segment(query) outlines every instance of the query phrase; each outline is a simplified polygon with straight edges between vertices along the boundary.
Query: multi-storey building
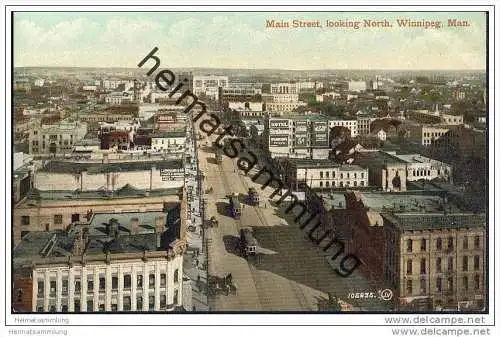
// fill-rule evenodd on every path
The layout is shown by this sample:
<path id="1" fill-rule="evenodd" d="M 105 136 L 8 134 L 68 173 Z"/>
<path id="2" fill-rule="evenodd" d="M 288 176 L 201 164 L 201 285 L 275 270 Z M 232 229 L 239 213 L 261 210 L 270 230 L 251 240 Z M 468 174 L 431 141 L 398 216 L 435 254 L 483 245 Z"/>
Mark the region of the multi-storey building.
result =
<path id="1" fill-rule="evenodd" d="M 298 90 L 297 85 L 296 83 L 274 83 L 270 85 L 270 90 L 271 94 L 298 94 Z"/>
<path id="2" fill-rule="evenodd" d="M 410 140 L 414 142 L 424 146 L 428 146 L 435 143 L 438 139 L 444 135 L 450 130 L 449 126 L 430 125 L 422 124 L 408 123 L 404 126 L 408 132 L 408 136 Z"/>
<path id="3" fill-rule="evenodd" d="M 29 153 L 34 155 L 41 154 L 56 154 L 68 152 L 71 152 L 74 143 L 84 137 L 87 133 L 87 123 L 78 122 L 61 122 L 57 124 L 49 125 L 41 125 L 30 130 L 29 137 Z"/>
<path id="4" fill-rule="evenodd" d="M 179 152 L 183 152 L 186 140 L 186 133 L 181 131 L 179 132 L 171 131 L 169 132 L 158 132 L 151 135 L 151 148 L 156 151 Z"/>
<path id="5" fill-rule="evenodd" d="M 357 92 L 366 91 L 367 87 L 367 85 L 365 81 L 349 81 L 348 84 L 348 90 L 350 91 Z"/>
<path id="6" fill-rule="evenodd" d="M 330 119 L 329 122 L 329 127 L 330 129 L 334 127 L 344 127 L 350 130 L 351 134 L 351 137 L 357 137 L 359 133 L 358 128 L 358 120 L 344 120 Z"/>
<path id="7" fill-rule="evenodd" d="M 281 157 L 301 158 L 324 159 L 328 158 L 329 148 L 329 138 L 328 117 L 317 114 L 309 115 L 294 115 L 281 118 L 271 117 L 266 118 L 264 123 L 265 129 L 263 136 L 267 141 L 267 149 L 272 158 Z"/>
<path id="8" fill-rule="evenodd" d="M 369 135 L 371 131 L 370 128 L 371 123 L 375 120 L 375 118 L 368 116 L 362 115 L 358 115 L 356 119 L 357 119 L 357 127 L 358 135 L 362 136 Z"/>
<path id="9" fill-rule="evenodd" d="M 214 99 L 219 99 L 219 87 L 225 88 L 228 87 L 228 76 L 222 76 L 210 75 L 208 76 L 193 76 L 193 93 L 196 95 L 204 94 Z"/>
<path id="10" fill-rule="evenodd" d="M 310 188 L 315 189 L 328 189 L 349 188 L 354 189 L 368 186 L 368 170 L 355 165 L 343 165 L 337 164 L 329 160 L 292 159 L 286 159 L 283 163 L 285 174 L 285 183 L 291 188 L 295 190 L 306 185 Z"/>
<path id="11" fill-rule="evenodd" d="M 95 213 L 87 224 L 70 226 L 66 231 L 58 230 L 29 233 L 13 250 L 14 259 L 13 306 L 16 311 L 33 312 L 160 311 L 171 311 L 182 305 L 183 257 L 185 243 L 179 218 L 180 214 L 178 205 L 160 212 L 128 213 Z"/>
<path id="12" fill-rule="evenodd" d="M 417 309 L 421 304 L 423 309 L 443 307 L 457 310 L 460 307 L 483 311 L 485 300 L 485 231 L 486 219 L 484 214 L 466 214 L 462 213 L 448 214 L 382 214 L 384 221 L 385 255 L 384 272 L 386 281 L 393 287 L 399 307 Z"/>
<path id="13" fill-rule="evenodd" d="M 381 188 L 385 191 L 400 192 L 406 191 L 407 175 L 407 169 L 405 161 L 385 152 L 376 150 L 376 151 L 363 150 L 354 154 L 353 158 L 349 159 L 347 162 L 367 168 L 370 172 L 369 181 L 369 185 L 373 186 L 377 186 Z"/>
<path id="14" fill-rule="evenodd" d="M 453 176 L 452 171 L 452 166 L 443 162 L 422 156 L 417 154 L 412 154 L 402 155 L 392 154 L 396 157 L 406 162 L 407 170 L 407 180 L 412 181 L 424 179 L 425 180 L 432 180 L 438 178 L 440 178 L 446 181 L 451 181 Z"/>

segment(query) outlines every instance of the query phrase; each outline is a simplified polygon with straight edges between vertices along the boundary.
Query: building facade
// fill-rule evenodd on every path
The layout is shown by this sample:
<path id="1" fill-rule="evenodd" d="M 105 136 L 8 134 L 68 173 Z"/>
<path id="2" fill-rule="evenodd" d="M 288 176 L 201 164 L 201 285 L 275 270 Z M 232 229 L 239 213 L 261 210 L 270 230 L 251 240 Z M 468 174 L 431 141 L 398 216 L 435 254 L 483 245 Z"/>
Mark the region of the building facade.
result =
<path id="1" fill-rule="evenodd" d="M 460 307 L 478 310 L 483 310 L 485 298 L 485 228 L 486 220 L 484 214 L 440 214 L 384 214 L 385 258 L 384 272 L 386 280 L 394 287 L 400 308 L 410 307 L 417 298 L 427 298 L 433 308 L 448 308 L 456 310 Z"/>
<path id="2" fill-rule="evenodd" d="M 87 133 L 87 123 L 78 122 L 62 122 L 52 125 L 42 125 L 31 130 L 29 134 L 29 153 L 34 155 L 41 154 L 54 154 L 71 152 L 74 143 L 82 139 Z"/>

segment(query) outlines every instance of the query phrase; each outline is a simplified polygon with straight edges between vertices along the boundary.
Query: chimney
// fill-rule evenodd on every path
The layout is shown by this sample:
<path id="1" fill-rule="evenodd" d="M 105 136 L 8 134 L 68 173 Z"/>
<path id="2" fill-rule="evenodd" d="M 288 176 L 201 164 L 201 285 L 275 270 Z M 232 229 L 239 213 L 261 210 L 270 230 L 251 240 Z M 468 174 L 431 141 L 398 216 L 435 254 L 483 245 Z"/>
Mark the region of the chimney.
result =
<path id="1" fill-rule="evenodd" d="M 109 221 L 107 228 L 107 232 L 108 236 L 114 237 L 117 235 L 118 229 L 118 220 L 114 218 L 111 218 Z"/>
<path id="2" fill-rule="evenodd" d="M 137 217 L 133 217 L 131 220 L 131 234 L 138 234 L 139 232 L 139 218 Z"/>
<path id="3" fill-rule="evenodd" d="M 161 248 L 161 241 L 162 235 L 165 230 L 165 217 L 163 216 L 159 216 L 155 218 L 155 226 L 156 242 L 156 246 L 157 248 Z"/>

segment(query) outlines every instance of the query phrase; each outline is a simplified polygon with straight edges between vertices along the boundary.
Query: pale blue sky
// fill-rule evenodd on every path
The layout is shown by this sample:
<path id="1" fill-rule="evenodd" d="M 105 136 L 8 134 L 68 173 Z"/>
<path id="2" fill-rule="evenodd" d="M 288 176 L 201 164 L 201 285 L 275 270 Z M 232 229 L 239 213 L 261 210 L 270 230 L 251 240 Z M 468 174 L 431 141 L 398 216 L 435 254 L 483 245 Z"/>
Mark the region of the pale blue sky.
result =
<path id="1" fill-rule="evenodd" d="M 162 62 L 162 67 L 272 68 L 289 69 L 485 69 L 486 41 L 486 16 L 482 13 L 427 12 L 423 13 L 359 13 L 353 12 L 245 13 L 216 12 L 210 13 L 122 13 L 118 12 L 102 13 L 18 13 L 14 14 L 14 66 L 25 66 L 136 67 L 138 62 L 155 46 L 159 47 L 158 55 Z M 360 21 L 366 19 L 381 20 L 386 19 L 393 24 L 393 28 L 326 28 L 326 19 L 333 21 L 341 20 Z M 319 20 L 324 28 L 292 29 L 276 29 L 264 28 L 267 20 Z M 441 29 L 399 28 L 396 19 L 424 20 L 441 21 Z M 447 27 L 447 21 L 454 18 L 471 22 L 469 27 Z"/>

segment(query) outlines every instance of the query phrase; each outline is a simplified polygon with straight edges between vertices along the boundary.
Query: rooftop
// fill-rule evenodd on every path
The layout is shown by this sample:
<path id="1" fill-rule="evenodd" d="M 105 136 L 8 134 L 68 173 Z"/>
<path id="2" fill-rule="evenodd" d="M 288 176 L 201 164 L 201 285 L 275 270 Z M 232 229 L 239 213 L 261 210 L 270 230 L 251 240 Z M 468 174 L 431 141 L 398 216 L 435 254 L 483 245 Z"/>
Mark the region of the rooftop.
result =
<path id="1" fill-rule="evenodd" d="M 393 193 L 361 192 L 353 192 L 357 193 L 357 197 L 361 199 L 365 207 L 367 207 L 371 210 L 398 212 L 418 212 L 421 214 L 429 212 L 442 212 L 444 203 L 442 197 L 435 195 L 411 194 Z M 447 203 L 445 207 L 449 210 L 450 206 L 452 212 L 460 211 L 455 205 Z"/>
<path id="2" fill-rule="evenodd" d="M 354 163 L 363 166 L 371 166 L 369 165 L 382 166 L 388 164 L 404 164 L 405 161 L 385 152 L 381 151 L 359 151 L 354 156 Z"/>
<path id="3" fill-rule="evenodd" d="M 156 132 L 152 134 L 151 135 L 152 138 L 177 138 L 186 137 L 186 132 L 180 131 L 165 131 L 163 132 Z"/>
<path id="4" fill-rule="evenodd" d="M 171 160 L 153 161 L 127 161 L 116 163 L 88 162 L 58 161 L 52 160 L 39 171 L 41 172 L 78 174 L 86 170 L 88 174 L 97 174 L 109 172 L 141 171 L 149 170 L 154 166 L 158 169 L 181 169 L 184 167 L 181 159 L 169 159 Z"/>
<path id="5" fill-rule="evenodd" d="M 57 190 L 53 190 L 45 191 L 34 189 L 28 194 L 28 199 L 33 200 L 80 200 L 103 199 L 135 198 L 140 197 L 150 197 L 167 196 L 178 195 L 181 189 L 176 188 L 147 190 L 137 189 L 128 184 L 112 193 L 100 190 L 94 191 L 87 191 Z"/>
<path id="6" fill-rule="evenodd" d="M 43 258 L 78 256 L 82 254 L 89 255 L 111 253 L 141 253 L 148 251 L 165 250 L 178 236 L 177 230 L 180 225 L 178 207 L 179 203 L 172 203 L 167 206 L 168 212 L 157 212 L 105 213 L 94 214 L 89 224 L 81 225 L 72 225 L 66 230 L 58 230 L 34 232 L 29 232 L 13 250 L 14 264 L 24 264 L 28 261 Z M 160 218 L 164 226 L 160 241 L 162 245 L 158 246 L 158 239 L 156 230 L 156 223 Z M 132 231 L 132 221 L 137 221 L 137 232 Z M 82 244 L 82 251 L 75 252 L 78 242 Z M 116 224 L 116 233 L 112 232 L 111 222 Z"/>
<path id="7" fill-rule="evenodd" d="M 407 213 L 403 214 L 395 214 L 383 213 L 382 216 L 393 224 L 404 230 L 441 229 L 451 229 L 475 227 L 480 227 L 484 228 L 486 224 L 486 219 L 485 214 L 475 214 L 459 213 L 444 215 L 443 213 L 429 214 L 411 214 Z"/>

